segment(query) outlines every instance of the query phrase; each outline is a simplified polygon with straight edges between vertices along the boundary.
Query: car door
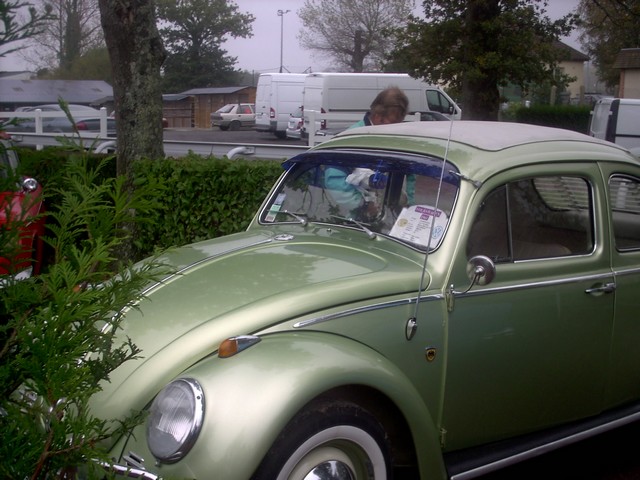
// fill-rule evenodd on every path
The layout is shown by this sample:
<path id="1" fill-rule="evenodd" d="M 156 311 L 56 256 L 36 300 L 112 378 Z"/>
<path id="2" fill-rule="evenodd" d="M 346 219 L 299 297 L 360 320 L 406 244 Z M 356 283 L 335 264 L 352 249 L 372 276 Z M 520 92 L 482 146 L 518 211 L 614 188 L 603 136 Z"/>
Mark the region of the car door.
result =
<path id="1" fill-rule="evenodd" d="M 238 111 L 240 115 L 240 119 L 242 126 L 248 126 L 253 124 L 254 120 L 253 121 L 254 115 L 253 110 L 250 105 L 240 105 Z"/>
<path id="2" fill-rule="evenodd" d="M 612 262 L 615 279 L 615 322 L 613 331 L 611 364 L 608 374 L 608 382 L 606 392 L 606 406 L 616 406 L 640 398 L 640 315 L 640 303 L 637 296 L 640 291 L 640 166 L 607 164 L 602 167 L 608 183 L 609 211 L 612 227 Z"/>
<path id="3" fill-rule="evenodd" d="M 447 329 L 447 369 L 441 428 L 446 434 L 445 449 L 459 449 L 533 431 L 597 413 L 601 409 L 611 333 L 614 297 L 604 291 L 613 280 L 609 265 L 610 253 L 604 239 L 608 228 L 600 206 L 604 199 L 602 179 L 595 163 L 585 163 L 578 165 L 548 165 L 543 172 L 532 167 L 523 168 L 485 183 L 476 194 L 468 212 L 468 221 L 449 284 L 453 285 Z M 495 277 L 490 284 L 473 286 L 466 294 L 468 260 L 475 255 L 488 256 L 495 264 Z"/>

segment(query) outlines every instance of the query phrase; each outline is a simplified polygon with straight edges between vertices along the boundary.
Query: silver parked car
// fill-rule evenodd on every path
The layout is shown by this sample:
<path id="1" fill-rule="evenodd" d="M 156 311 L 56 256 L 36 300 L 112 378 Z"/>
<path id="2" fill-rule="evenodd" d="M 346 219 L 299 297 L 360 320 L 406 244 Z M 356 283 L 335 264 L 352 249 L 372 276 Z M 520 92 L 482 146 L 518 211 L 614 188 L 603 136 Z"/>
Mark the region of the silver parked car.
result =
<path id="1" fill-rule="evenodd" d="M 238 130 L 242 127 L 253 127 L 255 123 L 255 105 L 250 103 L 240 103 L 236 104 L 227 104 L 210 115 L 211 121 L 211 127 L 219 127 L 222 131 L 231 130 Z"/>

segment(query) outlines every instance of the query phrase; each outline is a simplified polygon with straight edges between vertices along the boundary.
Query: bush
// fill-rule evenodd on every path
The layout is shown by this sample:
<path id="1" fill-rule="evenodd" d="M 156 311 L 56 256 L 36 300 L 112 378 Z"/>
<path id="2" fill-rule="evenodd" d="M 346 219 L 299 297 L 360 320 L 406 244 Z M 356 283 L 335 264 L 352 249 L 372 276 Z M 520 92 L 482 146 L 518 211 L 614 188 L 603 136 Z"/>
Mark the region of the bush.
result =
<path id="1" fill-rule="evenodd" d="M 135 242 L 138 260 L 156 250 L 238 232 L 246 228 L 271 187 L 282 172 L 280 161 L 264 160 L 250 160 L 207 157 L 192 154 L 179 159 L 142 160 L 137 162 L 134 169 L 136 187 L 153 187 L 157 193 L 153 201 L 153 207 L 144 218 L 137 217 L 139 224 Z M 48 203 L 56 204 L 60 201 L 55 192 L 64 174 L 65 163 L 70 151 L 58 148 L 40 150 L 18 149 L 22 162 L 22 173 L 32 176 L 41 182 L 45 191 L 49 192 Z M 86 155 L 88 165 L 102 164 L 95 181 L 104 181 L 115 176 L 115 159 L 106 155 Z"/>
<path id="2" fill-rule="evenodd" d="M 561 105 L 557 106 L 545 105 L 534 105 L 530 107 L 521 107 L 516 109 L 513 113 L 516 122 L 560 128 L 576 131 L 580 133 L 588 133 L 588 127 L 590 115 L 590 106 L 585 106 Z"/>
<path id="3" fill-rule="evenodd" d="M 149 246 L 161 249 L 234 233 L 246 229 L 264 198 L 283 170 L 280 162 L 263 160 L 231 160 L 190 155 L 185 158 L 143 161 L 136 163 L 135 176 L 139 183 L 152 182 L 163 186 L 161 197 L 156 199 L 156 206 L 139 229 L 136 244 L 142 254 L 150 252 Z"/>
<path id="4" fill-rule="evenodd" d="M 50 235 L 46 240 L 54 253 L 54 261 L 43 274 L 19 281 L 5 275 L 0 293 L 0 477 L 4 479 L 71 478 L 76 467 L 86 464 L 88 459 L 109 460 L 100 441 L 142 420 L 135 412 L 122 423 L 95 418 L 88 410 L 88 399 L 100 389 L 100 382 L 107 381 L 112 370 L 139 354 L 137 347 L 129 341 L 117 337 L 123 310 L 142 301 L 142 289 L 162 274 L 163 267 L 151 261 L 136 266 L 126 265 L 114 272 L 115 259 L 113 253 L 126 238 L 117 224 L 135 220 L 134 211 L 144 216 L 155 191 L 141 188 L 132 198 L 124 192 L 122 180 L 104 175 L 103 170 L 109 162 L 89 163 L 81 153 L 70 156 L 56 175 L 56 184 L 46 185 L 58 200 L 48 211 Z M 12 255 L 6 244 L 1 244 L 0 256 Z M 18 229 L 14 223 L 9 229 Z"/>

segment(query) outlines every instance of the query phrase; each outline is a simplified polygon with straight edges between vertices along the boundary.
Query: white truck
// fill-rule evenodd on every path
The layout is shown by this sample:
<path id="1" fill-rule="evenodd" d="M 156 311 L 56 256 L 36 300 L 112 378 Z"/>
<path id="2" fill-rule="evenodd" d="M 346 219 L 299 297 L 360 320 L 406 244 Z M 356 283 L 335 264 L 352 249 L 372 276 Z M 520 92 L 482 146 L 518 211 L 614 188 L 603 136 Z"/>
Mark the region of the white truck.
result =
<path id="1" fill-rule="evenodd" d="M 391 86 L 399 87 L 404 91 L 409 100 L 409 114 L 413 115 L 417 112 L 436 112 L 456 120 L 461 119 L 461 110 L 451 98 L 440 88 L 411 77 L 407 74 L 377 73 L 347 73 L 319 72 L 306 75 L 303 94 L 303 111 L 307 112 L 312 110 L 324 114 L 358 114 L 359 119 L 368 111 L 373 100 L 380 91 Z M 352 122 L 327 118 L 315 126 L 317 131 L 327 129 L 333 130 L 347 128 Z M 305 121 L 303 137 L 308 133 L 309 123 L 308 119 L 305 115 Z"/>
<path id="2" fill-rule="evenodd" d="M 282 73 L 264 73 L 259 76 L 256 93 L 256 109 L 255 130 L 262 132 L 271 132 L 281 139 L 286 138 L 286 132 L 290 116 L 296 112 L 302 104 L 302 96 L 306 74 Z"/>
<path id="3" fill-rule="evenodd" d="M 640 155 L 640 99 L 617 98 L 607 97 L 597 101 L 592 111 L 589 126 L 589 135 L 618 144 L 630 150 L 636 155 Z"/>

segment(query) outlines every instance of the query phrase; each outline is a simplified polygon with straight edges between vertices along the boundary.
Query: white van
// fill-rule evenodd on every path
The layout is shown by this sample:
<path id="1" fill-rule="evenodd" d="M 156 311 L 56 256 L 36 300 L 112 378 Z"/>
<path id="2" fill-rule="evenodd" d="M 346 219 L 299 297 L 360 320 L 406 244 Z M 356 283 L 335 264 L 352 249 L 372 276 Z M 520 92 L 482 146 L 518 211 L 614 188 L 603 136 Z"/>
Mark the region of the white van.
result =
<path id="1" fill-rule="evenodd" d="M 279 138 L 285 139 L 290 115 L 298 111 L 302 104 L 302 95 L 306 74 L 278 73 L 264 73 L 259 76 L 256 93 L 256 111 L 255 130 L 262 132 L 272 132 Z"/>
<path id="2" fill-rule="evenodd" d="M 613 142 L 633 151 L 637 154 L 640 150 L 640 99 L 614 98 L 604 98 L 597 101 L 592 111 L 589 126 L 589 135 L 598 138 Z"/>
<path id="3" fill-rule="evenodd" d="M 303 112 L 314 111 L 329 114 L 333 113 L 352 114 L 358 114 L 358 120 L 369 110 L 372 102 L 378 93 L 388 87 L 393 86 L 401 88 L 409 98 L 409 114 L 431 111 L 441 113 L 452 119 L 460 120 L 461 116 L 461 110 L 456 104 L 441 88 L 413 78 L 406 74 L 376 73 L 327 73 L 321 72 L 306 75 L 303 96 Z M 334 130 L 347 127 L 354 122 L 327 119 L 315 128 Z M 305 129 L 308 129 L 308 119 L 305 119 Z"/>

